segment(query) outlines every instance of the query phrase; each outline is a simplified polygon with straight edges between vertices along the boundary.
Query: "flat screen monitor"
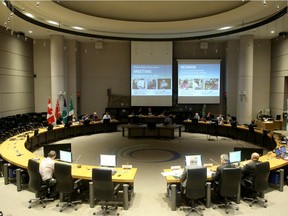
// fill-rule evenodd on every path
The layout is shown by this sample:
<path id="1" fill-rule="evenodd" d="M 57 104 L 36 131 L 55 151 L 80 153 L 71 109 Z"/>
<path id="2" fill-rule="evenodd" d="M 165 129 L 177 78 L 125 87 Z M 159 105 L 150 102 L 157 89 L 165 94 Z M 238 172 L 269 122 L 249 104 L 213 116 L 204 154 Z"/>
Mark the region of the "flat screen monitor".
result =
<path id="1" fill-rule="evenodd" d="M 280 147 L 281 153 L 286 153 L 286 146 L 282 146 Z"/>
<path id="2" fill-rule="evenodd" d="M 54 158 L 60 160 L 60 150 L 66 151 L 68 152 L 72 152 L 71 143 L 54 143 L 52 144 L 44 145 L 43 148 L 43 153 L 44 157 L 48 157 L 48 153 L 53 150 L 56 152 L 56 158 Z"/>
<path id="3" fill-rule="evenodd" d="M 202 159 L 201 155 L 189 155 L 185 156 L 185 166 L 190 166 L 190 161 L 191 157 L 196 157 L 197 159 L 197 165 L 202 166 Z"/>
<path id="4" fill-rule="evenodd" d="M 275 151 L 276 157 L 280 157 L 281 156 L 281 152 L 279 148 L 276 148 Z"/>
<path id="5" fill-rule="evenodd" d="M 236 151 L 232 152 L 229 152 L 229 159 L 230 163 L 234 163 L 242 161 L 241 160 L 241 151 Z"/>
<path id="6" fill-rule="evenodd" d="M 60 159 L 60 161 L 71 163 L 72 163 L 72 153 L 69 151 L 60 150 L 59 152 L 60 154 L 59 153 Z"/>
<path id="7" fill-rule="evenodd" d="M 116 155 L 112 155 L 100 154 L 100 166 L 109 167 L 116 167 L 117 164 L 116 159 Z"/>

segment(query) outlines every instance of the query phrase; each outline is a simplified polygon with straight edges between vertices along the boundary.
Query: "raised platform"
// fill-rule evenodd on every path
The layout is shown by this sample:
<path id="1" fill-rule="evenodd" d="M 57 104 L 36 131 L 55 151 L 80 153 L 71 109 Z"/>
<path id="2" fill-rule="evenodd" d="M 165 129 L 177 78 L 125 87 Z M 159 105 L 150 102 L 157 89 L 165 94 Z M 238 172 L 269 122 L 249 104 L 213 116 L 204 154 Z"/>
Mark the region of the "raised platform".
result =
<path id="1" fill-rule="evenodd" d="M 159 124 L 151 125 L 147 124 L 139 125 L 129 124 L 127 125 L 123 125 L 122 128 L 122 134 L 123 138 L 125 135 L 125 131 L 128 131 L 128 138 L 141 137 L 146 137 L 165 138 L 171 138 L 171 139 L 175 138 L 175 130 L 179 129 L 178 130 L 178 137 L 181 137 L 181 129 L 182 125 L 178 125 L 174 124 L 168 125 Z"/>

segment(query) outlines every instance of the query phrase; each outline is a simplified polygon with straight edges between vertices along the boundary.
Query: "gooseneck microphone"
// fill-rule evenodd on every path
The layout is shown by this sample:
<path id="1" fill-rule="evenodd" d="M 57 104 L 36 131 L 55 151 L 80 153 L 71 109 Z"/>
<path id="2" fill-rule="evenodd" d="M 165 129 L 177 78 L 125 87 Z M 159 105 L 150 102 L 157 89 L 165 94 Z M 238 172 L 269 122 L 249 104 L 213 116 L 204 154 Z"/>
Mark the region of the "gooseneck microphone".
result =
<path id="1" fill-rule="evenodd" d="M 211 161 L 216 164 L 219 165 L 221 164 L 217 162 L 211 158 L 210 157 L 210 161 Z"/>

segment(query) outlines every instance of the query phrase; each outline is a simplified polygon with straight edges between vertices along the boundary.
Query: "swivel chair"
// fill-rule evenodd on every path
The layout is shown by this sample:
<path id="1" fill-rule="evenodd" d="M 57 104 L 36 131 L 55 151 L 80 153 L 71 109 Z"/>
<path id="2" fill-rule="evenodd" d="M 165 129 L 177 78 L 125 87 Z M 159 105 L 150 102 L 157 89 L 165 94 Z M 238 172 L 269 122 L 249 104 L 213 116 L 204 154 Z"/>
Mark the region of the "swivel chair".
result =
<path id="1" fill-rule="evenodd" d="M 200 167 L 198 168 L 188 169 L 187 174 L 187 180 L 185 190 L 186 197 L 191 200 L 191 208 L 189 212 L 188 211 L 187 216 L 191 214 L 189 213 L 195 212 L 201 215 L 203 215 L 202 211 L 206 209 L 205 208 L 200 202 L 201 206 L 196 206 L 195 201 L 205 197 L 206 193 L 207 170 L 207 168 L 205 167 Z M 205 198 L 208 199 L 208 197 Z"/>
<path id="2" fill-rule="evenodd" d="M 217 205 L 214 205 L 213 208 L 214 210 L 217 206 L 220 207 L 225 207 L 225 211 L 228 215 L 229 211 L 230 206 L 232 209 L 232 200 L 240 193 L 239 188 L 240 190 L 241 171 L 241 168 L 224 168 L 223 171 L 221 178 L 219 182 L 219 194 L 224 200 L 223 202 Z M 239 210 L 238 205 L 235 210 Z"/>
<path id="3" fill-rule="evenodd" d="M 52 198 L 46 198 L 49 192 L 49 188 L 47 184 L 44 184 L 43 180 L 42 182 L 42 178 L 39 172 L 39 164 L 37 161 L 30 159 L 29 158 L 28 164 L 28 168 L 29 182 L 28 184 L 30 189 L 35 192 L 35 198 L 28 201 L 30 203 L 28 207 L 29 208 L 33 207 L 32 206 L 32 203 L 36 203 L 41 204 L 44 209 L 46 206 L 45 202 L 50 201 L 54 201 L 54 199 Z"/>
<path id="4" fill-rule="evenodd" d="M 63 200 L 64 204 L 60 207 L 60 212 L 61 212 L 67 207 L 73 207 L 75 211 L 79 208 L 74 204 L 80 203 L 81 205 L 82 201 L 80 200 L 73 201 L 73 195 L 77 195 L 79 189 L 77 183 L 78 185 L 79 180 L 75 181 L 72 176 L 71 173 L 71 165 L 63 163 L 55 163 L 55 172 L 54 172 L 57 183 L 56 184 L 56 189 L 60 194 L 60 202 L 56 205 L 58 208 Z"/>
<path id="5" fill-rule="evenodd" d="M 255 176 L 253 180 L 254 181 L 250 181 L 245 179 L 244 182 L 246 186 L 247 184 L 247 190 L 250 190 L 252 193 L 252 197 L 244 197 L 243 200 L 247 201 L 251 201 L 249 203 L 250 208 L 255 203 L 257 203 L 262 204 L 266 209 L 267 205 L 267 201 L 264 197 L 264 191 L 269 187 L 268 178 L 269 180 L 270 170 L 270 165 L 268 161 L 262 163 L 256 164 L 255 171 Z"/>
<path id="6" fill-rule="evenodd" d="M 119 213 L 117 213 L 117 205 L 112 206 L 112 207 L 113 208 L 109 207 L 110 202 L 114 200 L 116 196 L 120 186 L 120 184 L 117 184 L 114 188 L 114 184 L 112 180 L 112 169 L 94 168 L 92 170 L 92 178 L 94 193 L 95 200 L 100 200 L 101 206 L 102 211 L 98 212 L 94 212 L 93 215 L 119 215 Z"/>

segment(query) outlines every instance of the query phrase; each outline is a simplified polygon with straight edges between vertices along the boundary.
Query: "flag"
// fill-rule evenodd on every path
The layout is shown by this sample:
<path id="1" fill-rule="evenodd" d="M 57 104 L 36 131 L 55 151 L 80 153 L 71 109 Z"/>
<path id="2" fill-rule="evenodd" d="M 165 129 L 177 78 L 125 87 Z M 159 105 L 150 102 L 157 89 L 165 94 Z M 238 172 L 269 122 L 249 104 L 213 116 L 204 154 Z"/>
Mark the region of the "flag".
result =
<path id="1" fill-rule="evenodd" d="M 54 115 L 56 120 L 57 118 L 58 120 L 58 114 L 60 111 L 60 107 L 59 102 L 57 97 L 57 99 L 56 106 Z"/>
<path id="2" fill-rule="evenodd" d="M 62 120 L 64 124 L 66 124 L 68 120 L 68 115 L 67 108 L 66 99 L 64 98 L 63 106 L 62 113 Z"/>
<path id="3" fill-rule="evenodd" d="M 69 116 L 74 115 L 74 108 L 72 100 L 72 98 L 70 95 L 70 99 L 69 110 Z"/>
<path id="4" fill-rule="evenodd" d="M 48 125 L 49 124 L 53 124 L 55 122 L 55 118 L 54 118 L 52 106 L 50 98 L 48 100 L 47 118 Z"/>

